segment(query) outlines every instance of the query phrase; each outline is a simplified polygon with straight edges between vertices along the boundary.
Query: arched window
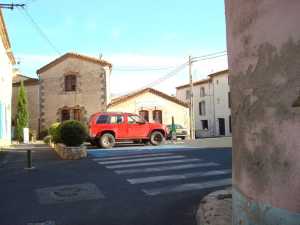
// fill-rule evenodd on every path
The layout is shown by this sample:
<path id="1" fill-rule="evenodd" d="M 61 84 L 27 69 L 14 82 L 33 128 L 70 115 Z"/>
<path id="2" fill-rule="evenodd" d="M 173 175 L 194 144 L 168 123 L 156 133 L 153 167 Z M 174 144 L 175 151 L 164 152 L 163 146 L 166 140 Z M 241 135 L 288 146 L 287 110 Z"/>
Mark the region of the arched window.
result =
<path id="1" fill-rule="evenodd" d="M 76 76 L 74 75 L 69 75 L 65 76 L 65 91 L 76 91 Z"/>
<path id="2" fill-rule="evenodd" d="M 153 113 L 153 119 L 155 122 L 162 123 L 162 111 L 160 110 L 154 110 Z"/>
<path id="3" fill-rule="evenodd" d="M 149 112 L 146 110 L 141 110 L 140 109 L 139 114 L 145 121 L 149 121 Z"/>
<path id="4" fill-rule="evenodd" d="M 79 121 L 81 121 L 81 110 L 79 108 L 75 108 L 74 110 L 73 108 L 73 119 Z"/>
<path id="5" fill-rule="evenodd" d="M 70 120 L 70 110 L 68 109 L 63 109 L 61 112 L 61 122 L 65 121 L 66 120 Z"/>

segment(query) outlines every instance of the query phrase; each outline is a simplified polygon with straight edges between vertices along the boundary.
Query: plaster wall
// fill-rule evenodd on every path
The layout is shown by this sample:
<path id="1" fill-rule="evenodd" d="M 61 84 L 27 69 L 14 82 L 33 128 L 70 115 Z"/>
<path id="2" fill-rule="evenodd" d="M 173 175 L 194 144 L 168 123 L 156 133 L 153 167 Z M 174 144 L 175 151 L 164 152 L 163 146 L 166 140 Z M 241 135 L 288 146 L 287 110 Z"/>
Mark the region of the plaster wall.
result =
<path id="1" fill-rule="evenodd" d="M 299 224 L 300 218 L 300 197 L 299 193 L 300 187 L 300 143 L 299 139 L 300 129 L 300 108 L 291 106 L 300 95 L 300 32 L 298 22 L 300 18 L 300 1 L 264 0 L 257 1 L 239 0 L 225 0 L 226 9 L 228 53 L 231 76 L 230 81 L 232 101 L 233 141 L 233 183 L 234 189 L 238 194 L 234 194 L 234 224 Z"/>

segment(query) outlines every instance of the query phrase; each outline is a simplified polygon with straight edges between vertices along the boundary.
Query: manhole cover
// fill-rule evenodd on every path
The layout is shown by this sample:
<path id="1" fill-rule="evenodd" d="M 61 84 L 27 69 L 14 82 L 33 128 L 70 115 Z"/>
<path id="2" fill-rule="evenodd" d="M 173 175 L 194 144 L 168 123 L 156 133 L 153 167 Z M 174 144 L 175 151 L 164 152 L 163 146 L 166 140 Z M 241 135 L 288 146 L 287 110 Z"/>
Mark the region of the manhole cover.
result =
<path id="1" fill-rule="evenodd" d="M 62 186 L 50 187 L 38 189 L 36 191 L 38 198 L 39 202 L 42 204 L 51 204 L 69 202 L 73 202 L 77 201 L 88 200 L 103 199 L 104 197 L 103 193 L 99 190 L 95 184 L 89 183 L 85 183 L 81 184 L 69 185 Z"/>
<path id="2" fill-rule="evenodd" d="M 78 195 L 82 189 L 74 187 L 65 187 L 67 188 L 63 188 L 59 190 L 53 192 L 53 194 L 59 197 L 70 197 Z"/>

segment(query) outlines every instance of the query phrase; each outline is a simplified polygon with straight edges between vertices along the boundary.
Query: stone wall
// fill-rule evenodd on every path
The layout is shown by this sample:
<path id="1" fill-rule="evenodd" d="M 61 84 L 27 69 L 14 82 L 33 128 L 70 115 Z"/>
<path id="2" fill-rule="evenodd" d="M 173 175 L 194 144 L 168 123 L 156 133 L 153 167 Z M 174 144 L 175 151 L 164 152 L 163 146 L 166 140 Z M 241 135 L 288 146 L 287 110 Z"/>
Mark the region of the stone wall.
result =
<path id="1" fill-rule="evenodd" d="M 41 113 L 41 125 L 43 129 L 48 127 L 55 122 L 60 121 L 61 117 L 59 111 L 65 107 L 77 107 L 82 109 L 83 115 L 82 121 L 87 122 L 92 113 L 106 110 L 106 76 L 105 69 L 101 65 L 76 58 L 68 57 L 67 58 L 55 65 L 40 73 L 41 86 L 40 89 Z M 76 75 L 77 83 L 76 91 L 72 92 L 64 92 L 64 77 L 67 75 Z"/>
<path id="2" fill-rule="evenodd" d="M 51 144 L 54 149 L 59 156 L 63 159 L 68 160 L 75 160 L 87 157 L 86 146 L 83 145 L 78 147 L 70 147 L 66 146 L 63 144 L 57 143 L 59 144 Z"/>

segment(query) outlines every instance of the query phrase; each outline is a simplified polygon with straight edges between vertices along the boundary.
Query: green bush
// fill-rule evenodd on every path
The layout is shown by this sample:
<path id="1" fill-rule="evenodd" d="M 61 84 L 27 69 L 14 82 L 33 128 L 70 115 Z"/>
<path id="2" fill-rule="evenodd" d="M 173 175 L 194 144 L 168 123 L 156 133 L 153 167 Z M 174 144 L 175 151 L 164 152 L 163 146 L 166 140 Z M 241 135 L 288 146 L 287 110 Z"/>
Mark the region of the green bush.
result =
<path id="1" fill-rule="evenodd" d="M 51 136 L 49 135 L 45 136 L 43 139 L 44 143 L 49 144 L 51 139 Z"/>
<path id="2" fill-rule="evenodd" d="M 80 122 L 75 120 L 70 120 L 63 122 L 60 129 L 60 135 L 62 143 L 63 143 L 68 146 L 79 146 L 86 140 L 87 136 L 87 130 L 85 126 Z"/>
<path id="3" fill-rule="evenodd" d="M 55 143 L 57 143 L 61 142 L 61 138 L 60 134 L 61 124 L 57 122 L 57 123 L 52 124 L 49 129 L 49 135 L 51 136 L 51 140 Z"/>

